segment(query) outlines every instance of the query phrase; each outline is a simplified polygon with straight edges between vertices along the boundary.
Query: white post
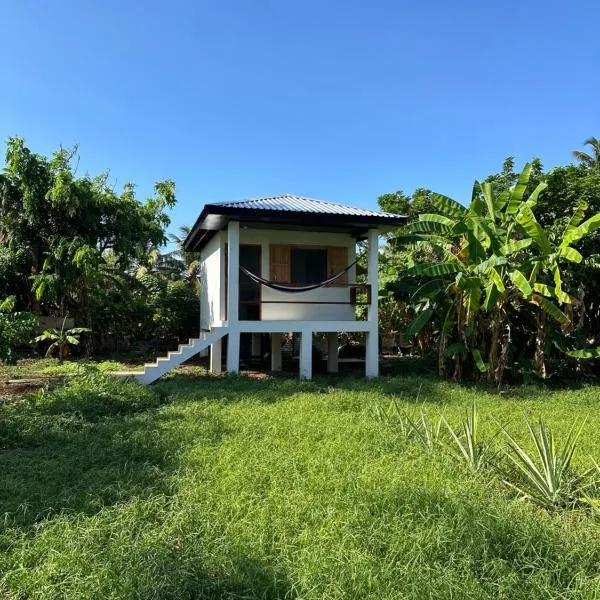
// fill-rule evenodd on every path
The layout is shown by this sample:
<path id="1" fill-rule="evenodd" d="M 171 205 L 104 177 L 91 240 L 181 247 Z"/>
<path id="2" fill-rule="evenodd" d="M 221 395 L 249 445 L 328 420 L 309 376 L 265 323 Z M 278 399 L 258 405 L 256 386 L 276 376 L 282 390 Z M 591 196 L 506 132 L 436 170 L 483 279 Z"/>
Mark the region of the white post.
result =
<path id="1" fill-rule="evenodd" d="M 210 364 L 209 369 L 211 373 L 216 374 L 221 373 L 222 369 L 222 340 L 220 339 L 210 345 Z"/>
<path id="2" fill-rule="evenodd" d="M 368 273 L 367 282 L 370 286 L 371 290 L 371 296 L 368 308 L 368 316 L 369 330 L 366 335 L 366 356 L 365 373 L 367 377 L 377 377 L 379 373 L 379 342 L 378 319 L 378 254 L 379 250 L 378 245 L 378 229 L 369 229 L 368 234 Z"/>
<path id="3" fill-rule="evenodd" d="M 327 373 L 338 373 L 338 336 L 337 332 L 329 332 L 327 335 Z"/>
<path id="4" fill-rule="evenodd" d="M 282 353 L 281 349 L 282 341 L 282 335 L 279 333 L 271 333 L 271 371 L 277 372 L 282 370 Z"/>
<path id="5" fill-rule="evenodd" d="M 300 356 L 299 375 L 301 379 L 312 379 L 312 331 L 307 330 L 301 332 Z"/>
<path id="6" fill-rule="evenodd" d="M 227 350 L 227 371 L 230 373 L 239 373 L 239 365 L 240 337 L 238 322 L 239 306 L 239 223 L 234 221 L 229 221 L 227 232 L 228 254 L 228 281 L 227 304 L 228 337 Z"/>

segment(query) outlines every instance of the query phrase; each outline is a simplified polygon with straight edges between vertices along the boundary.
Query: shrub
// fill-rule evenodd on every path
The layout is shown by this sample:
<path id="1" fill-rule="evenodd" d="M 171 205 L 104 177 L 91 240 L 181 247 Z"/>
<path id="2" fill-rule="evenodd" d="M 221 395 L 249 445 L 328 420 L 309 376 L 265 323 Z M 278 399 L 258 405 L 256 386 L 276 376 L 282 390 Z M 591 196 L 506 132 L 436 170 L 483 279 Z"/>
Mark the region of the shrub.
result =
<path id="1" fill-rule="evenodd" d="M 10 364 L 16 361 L 15 350 L 18 346 L 26 345 L 30 343 L 36 326 L 38 322 L 37 318 L 29 312 L 14 312 L 15 300 L 14 296 L 9 298 L 0 303 L 0 360 Z"/>

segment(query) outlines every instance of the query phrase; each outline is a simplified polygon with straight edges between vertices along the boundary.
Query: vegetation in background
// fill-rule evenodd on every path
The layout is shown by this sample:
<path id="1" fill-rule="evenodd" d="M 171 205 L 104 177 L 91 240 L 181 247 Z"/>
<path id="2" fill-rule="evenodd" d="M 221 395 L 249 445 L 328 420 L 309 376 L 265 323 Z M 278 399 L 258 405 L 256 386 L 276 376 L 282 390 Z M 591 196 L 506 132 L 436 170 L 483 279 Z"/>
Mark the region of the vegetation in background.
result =
<path id="1" fill-rule="evenodd" d="M 14 296 L 6 299 L 0 302 L 0 360 L 9 364 L 15 363 L 16 357 L 16 349 L 30 344 L 38 321 L 31 313 L 24 311 L 14 311 L 16 300 Z"/>
<path id="2" fill-rule="evenodd" d="M 59 363 L 63 363 L 69 354 L 71 347 L 79 345 L 81 335 L 87 333 L 91 333 L 91 330 L 87 328 L 73 328 L 65 329 L 66 318 L 63 318 L 61 329 L 52 328 L 44 330 L 43 333 L 35 338 L 35 342 L 50 342 L 45 355 L 48 358 L 57 355 Z"/>
<path id="3" fill-rule="evenodd" d="M 413 341 L 413 349 L 421 354 L 436 353 L 440 376 L 450 372 L 456 380 L 483 377 L 499 385 L 508 377 L 513 381 L 533 375 L 544 378 L 557 374 L 592 373 L 598 368 L 593 364 L 582 364 L 582 359 L 600 357 L 597 347 L 600 339 L 600 235 L 600 174 L 595 164 L 595 152 L 587 157 L 577 154 L 581 164 L 557 168 L 545 174 L 539 160 L 535 160 L 520 173 L 515 173 L 513 159 L 507 159 L 501 172 L 474 186 L 472 200 L 468 207 L 427 190 L 417 190 L 412 199 L 399 192 L 379 197 L 380 206 L 384 209 L 407 214 L 410 224 L 402 231 L 389 237 L 382 266 L 383 295 L 399 307 L 398 314 L 412 315 L 400 346 Z"/>
<path id="4" fill-rule="evenodd" d="M 157 182 L 154 197 L 141 201 L 136 197 L 134 184 L 128 183 L 119 194 L 110 186 L 107 174 L 77 176 L 77 150 L 60 149 L 48 158 L 32 152 L 19 137 L 7 141 L 5 166 L 0 176 L 0 297 L 14 296 L 18 310 L 46 316 L 62 317 L 67 314 L 74 318 L 77 326 L 94 330 L 85 343 L 85 351 L 105 352 L 126 351 L 144 344 L 154 347 L 176 341 L 191 320 L 190 313 L 194 311 L 196 324 L 198 320 L 197 282 L 187 275 L 189 265 L 176 256 L 169 259 L 160 253 L 161 246 L 167 241 L 168 211 L 175 203 L 175 187 L 172 181 Z M 180 310 L 185 303 L 181 319 L 162 307 L 174 300 Z M 179 286 L 182 281 L 189 294 Z"/>

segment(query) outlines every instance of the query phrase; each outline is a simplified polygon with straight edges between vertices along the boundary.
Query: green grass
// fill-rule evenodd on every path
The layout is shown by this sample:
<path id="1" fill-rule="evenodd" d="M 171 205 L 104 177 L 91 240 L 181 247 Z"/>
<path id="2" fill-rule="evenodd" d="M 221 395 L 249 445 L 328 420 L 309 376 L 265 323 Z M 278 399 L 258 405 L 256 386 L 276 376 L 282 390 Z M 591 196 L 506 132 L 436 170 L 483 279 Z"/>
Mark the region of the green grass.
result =
<path id="1" fill-rule="evenodd" d="M 600 455 L 599 386 L 561 392 L 527 388 L 503 395 L 417 377 L 393 377 L 371 382 L 362 379 L 336 378 L 315 381 L 226 379 L 177 375 L 148 389 L 92 374 L 74 377 L 62 388 L 5 405 L 0 414 L 0 512 L 4 517 L 0 531 L 0 594 L 8 598 L 299 598 L 507 598 L 600 598 L 600 521 L 584 510 L 549 513 L 516 498 L 497 477 L 473 473 L 450 453 L 437 451 L 402 435 L 397 425 L 377 418 L 375 408 L 395 400 L 403 410 L 436 418 L 440 411 L 455 426 L 477 398 L 481 436 L 491 438 L 501 422 L 523 444 L 529 443 L 524 416 L 544 418 L 561 440 L 576 417 L 589 416 L 574 461 L 583 468 Z"/>

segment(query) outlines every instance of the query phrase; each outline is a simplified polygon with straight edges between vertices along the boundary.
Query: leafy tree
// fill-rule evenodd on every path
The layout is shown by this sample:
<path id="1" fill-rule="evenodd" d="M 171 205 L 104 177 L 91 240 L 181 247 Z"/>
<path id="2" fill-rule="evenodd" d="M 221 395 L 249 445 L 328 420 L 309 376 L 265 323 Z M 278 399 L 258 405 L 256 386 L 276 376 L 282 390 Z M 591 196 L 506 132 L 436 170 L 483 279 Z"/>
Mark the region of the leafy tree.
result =
<path id="1" fill-rule="evenodd" d="M 107 175 L 77 177 L 73 164 L 77 150 L 58 149 L 50 159 L 34 153 L 26 147 L 22 138 L 10 138 L 7 143 L 6 162 L 0 180 L 0 291 L 15 295 L 19 305 L 35 312 L 52 315 L 73 314 L 77 322 L 90 328 L 95 326 L 92 306 L 98 290 L 114 285 L 122 287 L 135 265 L 148 263 L 148 255 L 166 241 L 165 229 L 170 222 L 166 212 L 175 203 L 174 184 L 170 180 L 155 184 L 155 195 L 142 203 L 136 198 L 134 184 L 126 184 L 119 195 L 108 184 Z"/>
<path id="2" fill-rule="evenodd" d="M 591 153 L 587 153 L 583 151 L 573 151 L 573 155 L 581 165 L 591 170 L 600 171 L 600 140 L 593 136 L 585 140 L 584 146 L 591 146 Z"/>
<path id="3" fill-rule="evenodd" d="M 584 221 L 585 203 L 580 203 L 558 239 L 552 241 L 538 222 L 533 212 L 547 184 L 541 183 L 525 198 L 532 172 L 532 165 L 528 164 L 521 173 L 515 186 L 494 195 L 491 182 L 475 183 L 471 204 L 467 208 L 446 196 L 435 194 L 431 195 L 431 204 L 438 212 L 419 214 L 419 220 L 409 227 L 409 234 L 399 239 L 434 251 L 441 260 L 413 265 L 408 274 L 424 278 L 412 299 L 421 303 L 421 310 L 408 331 L 415 335 L 440 311 L 439 352 L 440 373 L 444 371 L 446 354 L 454 357 L 454 377 L 460 381 L 472 363 L 482 372 L 487 372 L 490 380 L 500 384 L 508 363 L 514 312 L 529 312 L 536 320 L 534 360 L 538 374 L 546 376 L 545 359 L 547 322 L 550 318 L 567 330 L 571 327 L 574 299 L 564 288 L 561 266 L 566 261 L 580 264 L 584 258 L 575 247 L 584 237 L 600 227 L 600 213 Z"/>

